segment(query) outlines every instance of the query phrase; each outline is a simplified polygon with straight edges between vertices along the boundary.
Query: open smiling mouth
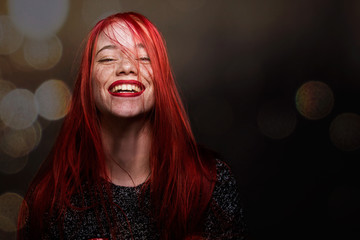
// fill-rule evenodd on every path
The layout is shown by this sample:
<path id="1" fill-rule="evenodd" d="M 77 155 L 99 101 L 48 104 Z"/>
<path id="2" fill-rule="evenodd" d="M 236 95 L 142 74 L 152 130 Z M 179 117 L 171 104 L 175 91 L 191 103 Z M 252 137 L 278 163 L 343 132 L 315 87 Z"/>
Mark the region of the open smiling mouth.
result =
<path id="1" fill-rule="evenodd" d="M 120 80 L 111 84 L 108 90 L 111 95 L 118 97 L 135 97 L 140 95 L 144 92 L 145 88 L 145 87 L 141 82 L 134 80 Z"/>

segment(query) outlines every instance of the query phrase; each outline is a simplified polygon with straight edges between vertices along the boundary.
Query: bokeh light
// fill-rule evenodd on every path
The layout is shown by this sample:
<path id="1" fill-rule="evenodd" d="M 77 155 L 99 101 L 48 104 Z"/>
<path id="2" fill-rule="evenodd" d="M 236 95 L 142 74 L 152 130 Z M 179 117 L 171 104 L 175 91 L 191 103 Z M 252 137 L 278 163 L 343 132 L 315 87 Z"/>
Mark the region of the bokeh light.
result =
<path id="1" fill-rule="evenodd" d="M 273 139 L 282 139 L 288 137 L 294 130 L 296 126 L 297 122 L 297 118 L 295 112 L 288 106 L 282 101 L 272 101 L 263 105 L 260 109 L 258 113 L 257 120 L 258 127 L 261 132 L 266 136 Z"/>
<path id="2" fill-rule="evenodd" d="M 0 79 L 0 102 L 2 98 L 8 93 L 16 88 L 15 84 L 12 83 L 12 82 Z"/>
<path id="3" fill-rule="evenodd" d="M 43 129 L 40 123 L 38 122 L 40 121 L 35 121 L 35 123 L 30 127 L 34 129 L 35 133 L 35 137 L 34 148 L 31 150 L 33 150 L 37 147 L 41 140 L 42 136 Z"/>
<path id="4" fill-rule="evenodd" d="M 16 87 L 12 82 L 3 80 L 0 79 L 0 104 L 2 99 L 7 93 L 8 93 L 16 88 Z M 6 127 L 6 126 L 0 118 L 0 131 Z"/>
<path id="5" fill-rule="evenodd" d="M 53 67 L 58 63 L 61 58 L 63 50 L 62 44 L 60 40 L 57 36 L 53 36 L 45 40 L 26 40 L 24 46 L 24 57 L 28 64 L 36 69 L 41 70 L 45 70 L 49 69 Z"/>
<path id="6" fill-rule="evenodd" d="M 203 7 L 207 0 L 180 0 L 182 1 L 176 0 L 169 0 L 170 4 L 177 10 L 187 12 L 197 10 L 202 7 Z"/>
<path id="7" fill-rule="evenodd" d="M 35 98 L 37 101 L 39 108 L 39 114 L 43 117 L 49 120 L 55 120 L 59 119 L 63 117 L 67 114 L 68 106 L 70 102 L 71 94 L 69 89 L 63 81 L 59 80 L 48 80 L 41 84 L 38 88 L 35 93 Z"/>
<path id="8" fill-rule="evenodd" d="M 8 8 L 9 14 L 16 27 L 28 38 L 35 39 L 46 39 L 57 33 L 64 23 L 67 17 L 69 8 L 69 0 L 34 0 L 30 1 L 26 0 L 8 0 Z"/>
<path id="9" fill-rule="evenodd" d="M 3 132 L 0 139 L 1 146 L 0 147 L 1 151 L 5 153 L 13 158 L 18 158 L 26 155 L 32 151 L 38 144 L 41 138 L 42 131 L 39 124 L 35 124 L 25 129 L 18 129 L 6 128 Z"/>
<path id="10" fill-rule="evenodd" d="M 330 126 L 329 132 L 331 141 L 335 146 L 341 150 L 348 151 L 352 151 L 360 148 L 360 115 L 353 113 L 344 113 L 337 116 L 332 122 Z"/>
<path id="11" fill-rule="evenodd" d="M 0 54 L 8 55 L 16 51 L 21 45 L 23 41 L 23 34 L 17 31 L 16 27 L 14 25 L 9 17 L 1 14 L 0 19 Z"/>
<path id="12" fill-rule="evenodd" d="M 2 152 L 0 148 L 0 172 L 1 172 L 8 175 L 15 174 L 19 172 L 24 169 L 28 162 L 29 158 L 29 156 L 27 155 L 20 157 L 14 158 L 3 152 Z"/>
<path id="13" fill-rule="evenodd" d="M 334 103 L 334 98 L 333 93 L 330 87 L 326 84 L 320 81 L 310 81 L 303 84 L 298 90 L 296 94 L 296 106 L 298 111 L 302 115 L 307 119 L 316 120 L 323 118 L 328 115 L 331 111 L 333 107 Z"/>
<path id="14" fill-rule="evenodd" d="M 0 197 L 0 229 L 7 232 L 12 232 L 17 230 L 17 225 L 18 215 L 24 200 L 19 194 L 10 192 L 9 192 L 2 194 Z M 19 224 L 20 228 L 24 226 L 25 222 Z M 28 215 L 28 211 L 27 209 L 27 213 Z"/>
<path id="15" fill-rule="evenodd" d="M 9 56 L 10 61 L 12 64 L 16 69 L 17 70 L 24 72 L 30 72 L 34 71 L 34 68 L 29 65 L 24 56 L 24 43 L 18 50 L 11 54 Z"/>
<path id="16" fill-rule="evenodd" d="M 0 118 L 6 126 L 16 129 L 24 129 L 31 126 L 37 118 L 38 114 L 38 108 L 35 102 L 34 94 L 26 89 L 14 89 L 4 96 L 0 103 Z"/>
<path id="17" fill-rule="evenodd" d="M 224 134 L 231 129 L 234 121 L 234 117 L 233 110 L 230 104 L 225 100 L 221 98 L 205 98 L 201 101 L 197 101 L 198 105 L 195 108 L 195 113 L 193 114 L 195 118 L 196 128 L 204 134 L 209 135 L 220 135 Z"/>
<path id="18" fill-rule="evenodd" d="M 110 15 L 118 12 L 121 11 L 121 7 L 119 1 L 117 0 L 107 0 L 105 5 L 103 1 L 94 0 L 83 0 L 81 12 L 83 20 L 86 25 L 90 27 L 94 26 L 98 21 Z"/>

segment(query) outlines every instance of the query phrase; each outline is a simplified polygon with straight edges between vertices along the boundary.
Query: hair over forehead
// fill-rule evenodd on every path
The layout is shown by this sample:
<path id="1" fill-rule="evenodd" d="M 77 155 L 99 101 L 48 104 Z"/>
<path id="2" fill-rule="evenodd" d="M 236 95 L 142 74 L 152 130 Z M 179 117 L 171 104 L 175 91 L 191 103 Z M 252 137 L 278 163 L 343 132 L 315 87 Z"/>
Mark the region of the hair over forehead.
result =
<path id="1" fill-rule="evenodd" d="M 113 42 L 117 44 L 128 46 L 132 43 L 136 43 L 143 42 L 145 39 L 141 36 L 145 33 L 139 32 L 134 25 L 129 24 L 129 23 L 122 20 L 118 20 L 118 21 L 113 22 L 103 29 L 100 33 L 98 37 L 102 35 L 103 34 Z M 137 28 L 141 30 L 143 29 L 141 28 Z"/>
<path id="2" fill-rule="evenodd" d="M 95 48 L 97 40 L 100 34 L 104 34 L 111 40 L 118 44 L 123 45 L 122 43 L 127 43 L 131 38 L 134 43 L 141 43 L 144 47 L 149 48 L 153 46 L 153 40 L 151 32 L 152 31 L 156 30 L 153 24 L 150 23 L 144 16 L 134 13 L 120 13 L 108 17 L 102 20 L 94 27 L 92 31 L 93 35 L 93 39 L 92 48 Z"/>
<path id="3" fill-rule="evenodd" d="M 30 235 L 30 239 L 40 239 L 45 226 L 43 222 L 47 220 L 44 216 L 52 217 L 54 212 L 61 222 L 71 201 L 71 197 L 93 186 L 97 187 L 90 199 L 91 203 L 96 204 L 105 211 L 113 237 L 118 230 L 112 221 L 113 217 L 111 209 L 107 201 L 111 195 L 111 185 L 106 193 L 102 187 L 104 183 L 104 178 L 108 173 L 102 141 L 98 113 L 92 93 L 91 77 L 97 39 L 103 31 L 109 27 L 109 37 L 118 24 L 125 26 L 133 38 L 142 42 L 149 56 L 153 74 L 153 85 L 155 101 L 153 111 L 148 115 L 152 128 L 151 148 L 149 155 L 149 162 L 151 169 L 151 175 L 149 184 L 151 196 L 153 218 L 157 220 L 159 229 L 163 229 L 161 239 L 185 239 L 187 233 L 195 232 L 200 224 L 210 201 L 216 178 L 216 167 L 214 161 L 202 162 L 190 125 L 186 112 L 178 92 L 170 66 L 165 43 L 159 31 L 147 18 L 140 14 L 131 12 L 114 14 L 98 22 L 90 32 L 85 43 L 69 109 L 53 149 L 31 184 L 30 189 L 25 198 L 27 202 L 34 203 L 32 208 L 35 218 L 31 221 L 35 227 Z M 28 208 L 24 206 L 18 222 L 26 221 Z M 23 231 L 18 239 L 29 239 L 27 231 Z M 99 222 L 102 227 L 103 222 Z"/>

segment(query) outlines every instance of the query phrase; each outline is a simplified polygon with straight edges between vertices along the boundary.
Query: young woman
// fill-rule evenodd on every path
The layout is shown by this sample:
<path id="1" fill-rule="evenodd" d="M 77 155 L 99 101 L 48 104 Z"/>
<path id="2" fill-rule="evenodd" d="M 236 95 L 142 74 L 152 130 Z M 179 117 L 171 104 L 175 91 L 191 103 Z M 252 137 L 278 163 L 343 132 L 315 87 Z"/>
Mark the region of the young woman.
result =
<path id="1" fill-rule="evenodd" d="M 237 188 L 235 181 L 228 167 L 209 152 L 197 146 L 172 75 L 164 42 L 159 32 L 148 19 L 137 13 L 118 13 L 100 21 L 91 31 L 84 51 L 78 76 L 74 88 L 71 106 L 52 151 L 34 179 L 25 198 L 29 212 L 25 203 L 19 218 L 19 227 L 26 220 L 25 227 L 18 231 L 18 239 L 191 239 L 195 238 L 214 239 L 243 239 L 244 226 Z"/>

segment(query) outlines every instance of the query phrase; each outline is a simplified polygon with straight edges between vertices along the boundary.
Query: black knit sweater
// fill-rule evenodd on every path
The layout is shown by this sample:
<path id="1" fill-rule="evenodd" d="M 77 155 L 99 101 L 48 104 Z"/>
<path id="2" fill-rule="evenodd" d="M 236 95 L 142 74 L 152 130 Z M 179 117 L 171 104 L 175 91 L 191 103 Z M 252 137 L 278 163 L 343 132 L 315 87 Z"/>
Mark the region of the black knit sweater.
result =
<path id="1" fill-rule="evenodd" d="M 156 225 L 155 220 L 151 218 L 151 211 L 149 191 L 144 195 L 143 201 L 139 202 L 139 197 L 142 185 L 135 187 L 127 187 L 111 185 L 113 196 L 113 201 L 116 207 L 110 209 L 115 217 L 107 216 L 99 207 L 91 205 L 86 196 L 92 192 L 85 193 L 84 197 L 74 197 L 73 205 L 84 204 L 90 207 L 86 209 L 68 209 L 65 214 L 63 220 L 53 220 L 49 222 L 47 230 L 42 239 L 65 239 L 78 240 L 101 239 L 111 239 L 109 222 L 116 228 L 118 237 L 115 239 L 159 239 L 159 234 Z M 210 203 L 207 209 L 203 228 L 204 230 L 203 239 L 244 239 L 245 227 L 243 216 L 243 210 L 240 204 L 240 198 L 235 179 L 227 165 L 221 161 L 217 161 L 217 179 Z"/>

